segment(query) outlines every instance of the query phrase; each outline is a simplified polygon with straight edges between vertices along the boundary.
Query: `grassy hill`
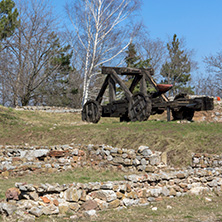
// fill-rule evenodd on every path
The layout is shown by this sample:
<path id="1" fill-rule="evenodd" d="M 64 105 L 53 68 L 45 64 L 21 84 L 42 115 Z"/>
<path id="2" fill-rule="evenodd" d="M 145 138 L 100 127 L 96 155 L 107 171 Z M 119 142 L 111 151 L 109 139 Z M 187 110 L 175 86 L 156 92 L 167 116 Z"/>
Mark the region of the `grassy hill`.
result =
<path id="1" fill-rule="evenodd" d="M 0 145 L 10 144 L 15 145 L 23 144 L 38 145 L 50 145 L 76 143 L 77 144 L 105 144 L 122 148 L 127 148 L 136 149 L 141 145 L 147 145 L 153 150 L 168 152 L 169 163 L 177 166 L 189 164 L 190 157 L 193 152 L 221 153 L 222 143 L 221 137 L 222 133 L 222 123 L 195 122 L 187 123 L 182 123 L 162 121 L 149 120 L 145 122 L 140 122 L 120 123 L 118 118 L 102 118 L 98 124 L 93 124 L 82 122 L 80 114 L 64 113 L 49 113 L 37 111 L 17 111 L 10 108 L 0 107 Z"/>
<path id="2" fill-rule="evenodd" d="M 25 111 L 17 111 L 13 109 L 0 106 L 0 145 L 4 145 L 8 144 L 17 145 L 27 144 L 34 145 L 50 145 L 76 143 L 87 144 L 91 143 L 96 144 L 107 144 L 112 146 L 136 149 L 141 145 L 148 145 L 152 150 L 167 151 L 169 163 L 175 166 L 185 166 L 189 164 L 192 152 L 204 152 L 221 154 L 222 142 L 221 138 L 222 132 L 222 123 L 213 123 L 201 122 L 183 123 L 160 121 L 155 121 L 153 117 L 148 121 L 144 122 L 124 123 L 120 123 L 118 118 L 102 118 L 98 124 L 92 124 L 81 122 L 81 114 L 61 113 L 53 113 Z M 212 193 L 205 196 L 188 196 L 170 199 L 164 199 L 151 205 L 142 207 L 132 207 L 118 211 L 110 210 L 99 212 L 96 221 L 183 221 L 222 221 L 222 216 L 221 212 L 222 200 L 220 193 Z M 5 192 L 9 187 L 13 187 L 15 182 L 38 183 L 52 183 L 56 182 L 61 184 L 65 183 L 80 182 L 116 180 L 122 180 L 125 172 L 118 172 L 104 171 L 85 168 L 80 168 L 73 171 L 59 172 L 50 175 L 50 176 L 30 174 L 21 177 L 11 178 L 2 178 L 0 185 L 0 202 L 5 196 Z M 36 221 L 68 221 L 70 215 L 66 215 L 62 218 L 42 216 Z M 83 218 L 79 221 L 90 221 Z M 158 211 L 152 210 L 154 205 Z M 0 215 L 0 221 L 4 219 Z M 161 117 L 159 119 L 166 119 Z"/>

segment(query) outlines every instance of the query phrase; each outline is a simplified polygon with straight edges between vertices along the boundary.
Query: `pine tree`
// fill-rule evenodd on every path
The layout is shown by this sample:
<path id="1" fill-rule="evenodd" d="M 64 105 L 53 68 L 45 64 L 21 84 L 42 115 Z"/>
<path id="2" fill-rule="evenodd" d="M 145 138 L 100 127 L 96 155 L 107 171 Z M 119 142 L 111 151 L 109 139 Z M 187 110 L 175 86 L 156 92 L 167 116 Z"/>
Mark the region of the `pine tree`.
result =
<path id="1" fill-rule="evenodd" d="M 69 52 L 69 46 L 62 48 L 60 48 L 56 57 L 54 57 L 49 68 L 54 69 L 54 67 L 59 66 L 59 68 L 56 73 L 54 73 L 40 89 L 38 93 L 40 95 L 44 97 L 43 101 L 42 102 L 47 105 L 52 106 L 73 106 L 71 105 L 73 98 L 74 95 L 78 94 L 78 90 L 79 89 L 74 86 L 72 80 L 71 75 L 74 71 L 74 70 L 71 66 L 71 62 L 72 52 Z M 59 44 L 58 47 L 60 47 Z"/>
<path id="2" fill-rule="evenodd" d="M 127 55 L 125 58 L 125 60 L 127 67 L 136 68 L 146 68 L 151 67 L 150 62 L 151 59 L 142 60 L 140 56 L 137 55 L 137 50 L 136 52 L 135 44 L 131 43 L 130 43 L 128 47 L 128 50 L 126 51 Z M 132 82 L 133 77 L 131 76 L 126 76 L 125 82 L 126 80 L 126 85 L 129 87 Z M 151 86 L 150 87 L 148 81 L 147 83 L 148 93 L 153 90 Z M 139 91 L 139 86 L 137 85 L 134 90 L 134 93 Z"/>
<path id="3" fill-rule="evenodd" d="M 0 40 L 2 40 L 12 35 L 16 27 L 19 23 L 18 19 L 17 21 L 18 13 L 18 12 L 16 8 L 14 10 L 15 5 L 14 1 L 10 0 L 2 0 L 0 3 Z"/>
<path id="4" fill-rule="evenodd" d="M 192 93 L 192 89 L 189 85 L 188 87 L 187 85 L 191 79 L 191 73 L 190 75 L 191 67 L 191 63 L 187 55 L 184 50 L 181 49 L 181 44 L 176 34 L 174 34 L 172 42 L 167 44 L 167 47 L 169 55 L 169 61 L 168 61 L 163 65 L 161 70 L 161 74 L 164 78 L 163 83 L 171 84 L 175 85 L 174 86 L 172 91 L 174 95 L 180 92 L 187 92 Z"/>
<path id="5" fill-rule="evenodd" d="M 130 43 L 128 47 L 128 50 L 126 51 L 127 55 L 125 58 L 125 60 L 127 67 L 136 68 L 146 68 L 151 66 L 150 64 L 150 60 L 152 59 L 142 60 L 137 54 L 137 50 L 136 52 L 135 44 L 131 43 Z"/>

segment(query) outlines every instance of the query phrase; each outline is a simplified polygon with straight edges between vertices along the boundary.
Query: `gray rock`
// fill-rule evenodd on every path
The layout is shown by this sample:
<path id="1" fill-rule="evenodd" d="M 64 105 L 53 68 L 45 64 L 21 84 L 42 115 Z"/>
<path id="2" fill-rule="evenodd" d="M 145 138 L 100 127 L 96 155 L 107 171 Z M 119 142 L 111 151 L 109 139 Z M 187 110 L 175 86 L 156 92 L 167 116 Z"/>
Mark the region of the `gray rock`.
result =
<path id="1" fill-rule="evenodd" d="M 138 171 L 144 171 L 146 169 L 146 165 L 139 165 L 137 168 Z"/>
<path id="2" fill-rule="evenodd" d="M 97 198 L 101 200 L 103 200 L 107 202 L 110 202 L 117 199 L 116 193 L 112 190 L 98 190 L 100 191 L 95 191 L 91 193 L 92 197 Z"/>
<path id="3" fill-rule="evenodd" d="M 182 196 L 182 193 L 180 192 L 176 192 L 176 196 L 178 197 Z"/>
<path id="4" fill-rule="evenodd" d="M 107 155 L 107 160 L 110 161 L 114 160 L 113 159 L 113 158 L 110 154 L 108 157 Z"/>
<path id="5" fill-rule="evenodd" d="M 76 188 L 70 187 L 72 188 L 67 189 L 64 193 L 65 200 L 71 202 L 76 202 L 80 199 L 82 194 L 82 190 L 77 190 Z"/>
<path id="6" fill-rule="evenodd" d="M 141 154 L 146 157 L 148 157 L 152 155 L 154 153 L 149 149 L 144 149 Z"/>
<path id="7" fill-rule="evenodd" d="M 142 158 L 141 156 L 136 156 L 136 159 L 140 161 Z"/>
<path id="8" fill-rule="evenodd" d="M 189 192 L 192 194 L 197 195 L 199 195 L 203 193 L 203 192 L 207 192 L 210 190 L 206 187 L 192 187 Z"/>
<path id="9" fill-rule="evenodd" d="M 123 164 L 124 162 L 123 158 L 121 157 L 115 157 L 113 160 L 114 163 L 118 163 Z"/>
<path id="10" fill-rule="evenodd" d="M 18 210 L 16 212 L 15 210 L 15 215 L 17 219 L 16 221 L 19 222 L 33 222 L 37 221 L 34 219 L 36 219 L 34 215 L 28 214 L 24 212 L 26 211 Z"/>
<path id="11" fill-rule="evenodd" d="M 29 213 L 37 217 L 39 217 L 43 214 L 43 210 L 37 207 L 34 207 L 30 209 Z"/>
<path id="12" fill-rule="evenodd" d="M 162 192 L 162 188 L 154 188 L 156 189 L 151 189 L 150 192 L 151 196 L 156 197 L 158 197 Z"/>
<path id="13" fill-rule="evenodd" d="M 162 189 L 162 194 L 165 196 L 169 196 L 170 192 L 166 186 L 165 185 Z"/>
<path id="14" fill-rule="evenodd" d="M 220 116 L 222 114 L 218 112 L 215 112 L 216 117 L 217 116 Z"/>
<path id="15" fill-rule="evenodd" d="M 156 199 L 153 197 L 148 197 L 147 201 L 148 200 L 150 202 L 156 202 Z"/>
<path id="16" fill-rule="evenodd" d="M 160 157 L 155 155 L 154 155 L 150 157 L 149 160 L 150 164 L 152 165 L 156 165 L 160 164 Z"/>
<path id="17" fill-rule="evenodd" d="M 128 180 L 132 182 L 138 182 L 141 178 L 141 176 L 135 174 L 131 174 L 133 175 L 129 175 L 127 178 L 126 176 L 127 180 Z"/>
<path id="18" fill-rule="evenodd" d="M 38 194 L 35 192 L 30 192 L 29 195 L 31 200 L 37 201 L 39 198 Z"/>
<path id="19" fill-rule="evenodd" d="M 126 158 L 125 160 L 124 158 L 124 165 L 132 165 L 132 161 L 130 159 Z"/>
<path id="20" fill-rule="evenodd" d="M 104 150 L 105 155 L 108 156 L 110 155 L 110 151 L 108 150 Z"/>
<path id="21" fill-rule="evenodd" d="M 212 181 L 208 183 L 208 186 L 212 187 L 216 187 L 218 184 L 216 179 L 212 180 Z"/>
<path id="22" fill-rule="evenodd" d="M 138 166 L 140 163 L 141 162 L 137 159 L 134 159 L 133 161 L 133 165 Z"/>
<path id="23" fill-rule="evenodd" d="M 85 217 L 96 217 L 97 216 L 96 211 L 97 210 L 88 210 L 90 211 L 85 211 L 84 214 Z"/>
<path id="24" fill-rule="evenodd" d="M 123 153 L 122 156 L 124 159 L 128 157 L 128 154 L 127 153 Z"/>
<path id="25" fill-rule="evenodd" d="M 101 184 L 101 189 L 108 190 L 112 190 L 113 188 L 113 183 L 111 182 L 108 182 L 104 183 L 102 186 Z"/>
<path id="26" fill-rule="evenodd" d="M 145 150 L 150 148 L 147 146 L 143 146 L 143 145 L 138 148 L 138 153 L 141 153 Z"/>
<path id="27" fill-rule="evenodd" d="M 143 166 L 147 164 L 147 163 L 146 159 L 142 158 L 144 159 L 141 159 L 141 163 Z"/>
<path id="28" fill-rule="evenodd" d="M 194 165 L 195 164 L 198 164 L 200 162 L 199 158 L 194 157 L 193 160 Z"/>
<path id="29" fill-rule="evenodd" d="M 123 203 L 126 207 L 130 206 L 135 205 L 135 200 L 127 198 L 125 198 L 123 199 Z"/>
<path id="30" fill-rule="evenodd" d="M 118 149 L 119 148 L 112 148 L 110 151 L 111 154 L 113 154 L 117 153 Z"/>
<path id="31" fill-rule="evenodd" d="M 0 203 L 0 212 L 5 213 L 8 215 L 6 216 L 12 215 L 17 209 L 16 205 L 15 204 L 5 203 Z"/>
<path id="32" fill-rule="evenodd" d="M 36 150 L 32 150 L 27 153 L 28 156 L 31 157 L 39 158 L 45 156 L 49 153 L 49 150 L 47 149 L 40 149 Z"/>
<path id="33" fill-rule="evenodd" d="M 79 152 L 79 150 L 78 149 L 74 149 L 72 152 L 72 155 L 77 156 L 78 156 Z"/>
<path id="34" fill-rule="evenodd" d="M 42 210 L 44 215 L 50 215 L 59 214 L 59 208 L 54 206 L 49 207 L 45 206 Z"/>

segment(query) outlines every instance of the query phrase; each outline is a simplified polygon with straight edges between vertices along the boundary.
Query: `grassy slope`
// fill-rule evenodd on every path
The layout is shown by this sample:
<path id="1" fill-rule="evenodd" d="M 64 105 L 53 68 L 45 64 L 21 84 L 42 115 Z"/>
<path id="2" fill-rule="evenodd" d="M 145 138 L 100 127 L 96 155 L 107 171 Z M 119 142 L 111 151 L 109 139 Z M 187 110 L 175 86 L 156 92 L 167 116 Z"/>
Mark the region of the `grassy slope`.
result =
<path id="1" fill-rule="evenodd" d="M 80 114 L 61 114 L 25 111 L 17 111 L 0 107 L 0 144 L 23 144 L 28 143 L 31 145 L 50 145 L 76 143 L 87 144 L 91 143 L 96 144 L 105 144 L 123 148 L 129 148 L 136 149 L 141 145 L 147 145 L 153 150 L 164 151 L 168 151 L 169 163 L 179 166 L 188 164 L 192 152 L 196 152 L 221 153 L 222 143 L 221 137 L 222 133 L 222 123 L 195 123 L 197 122 L 179 124 L 175 122 L 157 121 L 151 120 L 144 122 L 124 123 L 120 123 L 118 119 L 114 118 L 102 118 L 98 124 L 94 124 L 82 123 Z"/>
<path id="2" fill-rule="evenodd" d="M 153 150 L 168 151 L 170 163 L 177 165 L 186 165 L 189 161 L 191 152 L 221 153 L 222 142 L 221 138 L 222 132 L 222 124 L 216 123 L 193 123 L 179 124 L 175 122 L 153 121 L 130 123 L 119 123 L 119 119 L 108 119 L 104 118 L 97 124 L 86 124 L 81 121 L 80 115 L 68 114 L 54 114 L 39 112 L 16 111 L 0 107 L 0 144 L 21 144 L 28 143 L 31 145 L 44 145 L 76 143 L 81 143 L 86 144 L 90 143 L 99 144 L 108 144 L 113 146 L 137 149 L 140 144 L 148 145 Z M 217 196 L 212 196 L 212 202 L 208 202 L 202 197 L 187 197 L 170 199 L 153 204 L 158 207 L 158 211 L 152 211 L 151 206 L 143 207 L 134 207 L 117 212 L 112 210 L 99 213 L 99 217 L 95 221 L 135 221 L 135 214 L 138 221 L 222 221 L 222 198 Z M 3 179 L 0 185 L 0 199 L 4 197 L 4 193 L 6 189 L 13 186 L 15 182 L 38 183 L 64 183 L 98 181 L 113 180 L 121 180 L 124 173 L 115 173 L 107 171 L 101 172 L 83 168 L 84 169 L 77 169 L 73 172 L 61 172 L 49 177 L 37 176 L 32 174 L 17 178 Z M 42 217 L 37 221 L 55 221 L 54 218 Z M 66 218 L 56 218 L 56 221 L 65 221 Z M 167 209 L 168 205 L 172 206 L 172 209 Z"/>

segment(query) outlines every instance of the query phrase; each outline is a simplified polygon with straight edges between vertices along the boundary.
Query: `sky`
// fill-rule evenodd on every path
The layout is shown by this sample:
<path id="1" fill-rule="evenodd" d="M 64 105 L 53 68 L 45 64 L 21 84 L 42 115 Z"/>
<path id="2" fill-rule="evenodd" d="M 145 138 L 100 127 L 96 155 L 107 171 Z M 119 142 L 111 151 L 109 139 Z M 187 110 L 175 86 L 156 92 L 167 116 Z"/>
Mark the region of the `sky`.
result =
<path id="1" fill-rule="evenodd" d="M 143 0 L 143 4 L 140 11 L 143 22 L 147 28 L 151 38 L 159 38 L 166 42 L 172 39 L 174 34 L 177 34 L 177 38 L 185 38 L 185 45 L 187 49 L 194 50 L 195 53 L 192 59 L 198 62 L 199 70 L 200 73 L 205 73 L 205 66 L 202 60 L 204 56 L 215 55 L 218 51 L 222 50 L 222 0 Z M 64 6 L 67 1 L 65 0 L 51 0 L 57 12 L 62 16 L 64 12 Z"/>

